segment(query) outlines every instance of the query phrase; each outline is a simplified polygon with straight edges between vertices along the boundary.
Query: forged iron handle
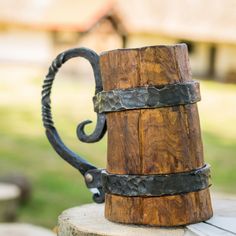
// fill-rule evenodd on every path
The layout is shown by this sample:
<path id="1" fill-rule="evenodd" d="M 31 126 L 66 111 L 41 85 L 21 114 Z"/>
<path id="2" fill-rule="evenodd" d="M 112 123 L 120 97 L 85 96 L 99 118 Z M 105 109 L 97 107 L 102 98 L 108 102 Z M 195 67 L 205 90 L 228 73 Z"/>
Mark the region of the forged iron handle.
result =
<path id="1" fill-rule="evenodd" d="M 99 64 L 99 56 L 93 51 L 89 49 L 85 48 L 74 48 L 66 51 L 58 55 L 52 63 L 43 84 L 42 95 L 42 114 L 43 124 L 46 130 L 46 134 L 49 141 L 52 146 L 59 155 L 66 161 L 74 167 L 79 170 L 81 174 L 85 177 L 86 185 L 91 189 L 94 194 L 93 198 L 95 202 L 99 203 L 104 201 L 104 193 L 100 181 L 101 170 L 97 168 L 75 153 L 65 146 L 58 133 L 55 127 L 52 119 L 51 110 L 51 103 L 50 96 L 53 83 L 54 80 L 59 68 L 67 61 L 72 58 L 77 57 L 82 57 L 88 60 L 92 66 L 95 80 L 95 94 L 103 90 L 103 88 Z M 99 141 L 106 133 L 106 121 L 105 114 L 97 114 L 97 123 L 95 129 L 92 134 L 88 135 L 85 133 L 84 129 L 87 124 L 92 122 L 89 119 L 79 124 L 77 128 L 77 136 L 82 142 L 91 143 Z"/>

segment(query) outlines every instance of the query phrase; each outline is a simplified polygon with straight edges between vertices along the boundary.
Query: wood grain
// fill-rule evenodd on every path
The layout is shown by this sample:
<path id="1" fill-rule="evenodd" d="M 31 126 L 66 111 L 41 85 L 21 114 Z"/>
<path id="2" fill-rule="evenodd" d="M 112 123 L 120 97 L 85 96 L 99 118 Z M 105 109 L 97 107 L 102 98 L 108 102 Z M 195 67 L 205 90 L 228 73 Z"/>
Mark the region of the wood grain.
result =
<path id="1" fill-rule="evenodd" d="M 185 194 L 172 196 L 158 197 L 148 197 L 144 198 L 138 197 L 124 197 L 106 194 L 105 217 L 110 220 L 121 223 L 125 223 L 140 224 L 157 226 L 176 226 L 185 225 L 190 223 L 195 223 L 206 220 L 213 215 L 212 214 L 211 202 L 207 189 L 197 192 L 193 192 Z M 211 213 L 209 216 L 209 210 Z"/>
<path id="2" fill-rule="evenodd" d="M 141 109 L 107 113 L 108 137 L 107 171 L 114 174 L 159 174 L 174 173 L 188 171 L 204 166 L 203 151 L 198 112 L 196 104 L 176 106 L 154 109 Z M 135 49 L 114 50 L 101 54 L 100 61 L 104 90 L 121 89 L 149 85 L 161 86 L 168 84 L 187 81 L 191 80 L 191 77 L 186 45 L 182 44 L 171 46 L 158 46 Z M 208 189 L 183 195 L 145 198 L 137 197 L 133 198 L 111 195 L 107 194 L 106 199 L 105 216 L 110 220 L 118 222 L 145 224 L 167 226 L 193 223 L 208 219 L 212 214 L 209 192 Z"/>

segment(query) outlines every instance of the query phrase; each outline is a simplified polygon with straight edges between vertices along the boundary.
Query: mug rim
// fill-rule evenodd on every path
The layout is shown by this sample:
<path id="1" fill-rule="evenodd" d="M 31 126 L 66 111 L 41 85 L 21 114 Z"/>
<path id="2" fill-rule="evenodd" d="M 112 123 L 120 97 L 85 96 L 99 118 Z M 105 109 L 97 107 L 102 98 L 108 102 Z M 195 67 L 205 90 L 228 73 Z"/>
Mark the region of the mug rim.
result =
<path id="1" fill-rule="evenodd" d="M 187 48 L 187 44 L 185 43 L 179 43 L 175 44 L 166 44 L 154 45 L 139 47 L 124 48 L 120 48 L 109 50 L 104 51 L 100 53 L 99 52 L 99 56 L 101 56 L 105 55 L 109 53 L 115 52 L 118 51 L 116 52 L 122 51 L 120 52 L 129 51 L 135 51 L 144 50 L 148 48 L 159 48 L 166 47 L 171 48 L 180 47 Z"/>

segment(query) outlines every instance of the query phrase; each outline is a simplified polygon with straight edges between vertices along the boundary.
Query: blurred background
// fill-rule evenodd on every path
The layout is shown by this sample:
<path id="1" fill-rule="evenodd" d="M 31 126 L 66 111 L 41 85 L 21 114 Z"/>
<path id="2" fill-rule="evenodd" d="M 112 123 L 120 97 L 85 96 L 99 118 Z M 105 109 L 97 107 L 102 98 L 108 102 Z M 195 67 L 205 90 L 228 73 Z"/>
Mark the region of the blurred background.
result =
<path id="1" fill-rule="evenodd" d="M 52 229 L 57 223 L 57 217 L 64 209 L 82 204 L 91 202 L 91 195 L 85 186 L 80 174 L 57 156 L 46 139 L 42 125 L 40 100 L 42 83 L 48 67 L 57 54 L 66 49 L 76 47 L 89 47 L 98 53 L 112 49 L 126 47 L 137 47 L 162 44 L 172 44 L 184 42 L 188 45 L 189 55 L 193 78 L 200 80 L 201 86 L 202 101 L 198 102 L 205 154 L 205 161 L 211 164 L 213 185 L 211 189 L 214 193 L 234 196 L 236 192 L 236 40 L 236 0 L 113 0 L 0 0 L 0 184 L 0 221 L 15 221 L 31 223 Z M 73 59 L 61 69 L 53 88 L 52 105 L 55 124 L 66 144 L 99 167 L 105 167 L 106 159 L 106 138 L 96 144 L 84 144 L 78 141 L 75 133 L 77 124 L 86 119 L 95 120 L 92 101 L 94 90 L 93 75 L 89 63 L 82 59 Z M 17 186 L 18 190 L 10 188 L 7 182 Z M 12 206 L 14 201 L 16 206 L 12 209 L 4 206 Z M 87 131 L 93 130 L 92 124 Z M 8 191 L 10 197 L 6 197 Z"/>

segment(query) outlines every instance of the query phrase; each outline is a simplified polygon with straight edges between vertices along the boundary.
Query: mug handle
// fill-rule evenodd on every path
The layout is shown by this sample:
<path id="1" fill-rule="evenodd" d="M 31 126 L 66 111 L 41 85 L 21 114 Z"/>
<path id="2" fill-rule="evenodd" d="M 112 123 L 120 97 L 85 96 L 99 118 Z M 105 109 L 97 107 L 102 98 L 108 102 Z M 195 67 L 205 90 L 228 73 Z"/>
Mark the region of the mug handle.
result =
<path id="1" fill-rule="evenodd" d="M 104 194 L 101 183 L 100 179 L 101 175 L 101 169 L 98 169 L 80 156 L 75 153 L 65 146 L 58 133 L 55 127 L 52 119 L 51 110 L 51 101 L 50 96 L 53 82 L 57 73 L 59 68 L 67 61 L 72 58 L 78 57 L 82 57 L 88 60 L 93 68 L 93 72 L 95 80 L 95 94 L 103 90 L 103 88 L 99 64 L 99 57 L 97 53 L 89 49 L 85 48 L 74 48 L 61 53 L 55 59 L 52 63 L 47 74 L 43 84 L 42 95 L 42 116 L 43 124 L 46 130 L 46 135 L 50 143 L 56 152 L 66 161 L 74 167 L 79 170 L 82 175 L 84 176 L 87 187 L 94 193 L 93 198 L 95 202 L 99 203 L 104 202 Z M 88 135 L 85 133 L 84 129 L 86 125 L 93 121 L 87 120 L 79 124 L 77 128 L 77 135 L 80 141 L 88 143 L 91 143 L 99 141 L 105 135 L 106 131 L 106 118 L 104 113 L 102 114 L 97 113 L 97 121 L 95 129 L 92 134 Z"/>

